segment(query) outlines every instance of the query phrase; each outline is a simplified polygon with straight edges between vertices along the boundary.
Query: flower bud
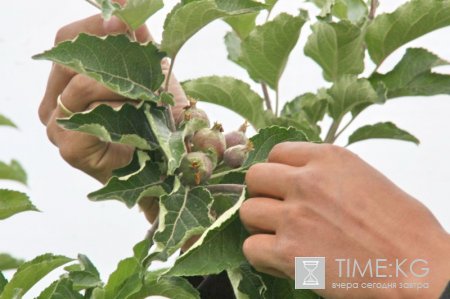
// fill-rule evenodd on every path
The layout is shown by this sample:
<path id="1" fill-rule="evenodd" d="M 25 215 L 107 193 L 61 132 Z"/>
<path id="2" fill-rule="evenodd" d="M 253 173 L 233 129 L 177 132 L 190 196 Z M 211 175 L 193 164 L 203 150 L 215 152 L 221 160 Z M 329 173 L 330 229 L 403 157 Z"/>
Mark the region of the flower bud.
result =
<path id="1" fill-rule="evenodd" d="M 223 129 L 221 124 L 216 123 L 211 129 L 207 128 L 203 128 L 195 133 L 192 139 L 193 150 L 208 153 L 212 152 L 216 154 L 218 162 L 222 161 L 224 152 L 226 148 L 226 143 L 225 138 L 223 134 Z"/>
<path id="2" fill-rule="evenodd" d="M 233 131 L 226 134 L 225 133 L 226 144 L 226 148 L 230 148 L 237 145 L 244 145 L 248 142 L 248 138 L 245 134 L 247 127 L 247 122 L 245 122 L 237 131 Z"/>
<path id="3" fill-rule="evenodd" d="M 204 124 L 203 128 L 204 127 L 210 127 L 210 122 L 208 117 L 205 111 L 196 107 L 196 103 L 197 103 L 194 99 L 190 99 L 190 105 L 185 107 L 181 113 L 179 113 L 175 119 L 175 122 L 177 126 L 178 127 L 187 122 L 192 120 L 196 120 L 198 122 L 203 122 Z"/>
<path id="4" fill-rule="evenodd" d="M 248 157 L 249 151 L 253 150 L 253 146 L 251 142 L 249 142 L 245 145 L 240 144 L 229 148 L 224 152 L 224 163 L 229 167 L 234 168 L 238 168 L 243 165 L 243 164 Z"/>

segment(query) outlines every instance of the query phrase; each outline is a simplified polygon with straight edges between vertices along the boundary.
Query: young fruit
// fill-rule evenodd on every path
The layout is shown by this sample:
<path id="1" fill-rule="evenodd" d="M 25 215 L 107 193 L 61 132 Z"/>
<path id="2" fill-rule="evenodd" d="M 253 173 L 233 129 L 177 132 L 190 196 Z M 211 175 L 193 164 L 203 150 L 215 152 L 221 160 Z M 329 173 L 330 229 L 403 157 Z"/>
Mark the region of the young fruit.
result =
<path id="1" fill-rule="evenodd" d="M 186 185 L 195 186 L 205 182 L 209 179 L 212 173 L 213 169 L 213 165 L 211 160 L 208 155 L 202 152 L 192 152 L 185 155 L 182 160 L 180 166 L 179 170 L 181 171 L 181 182 Z"/>
<path id="2" fill-rule="evenodd" d="M 211 129 L 207 128 L 201 129 L 195 133 L 192 139 L 192 145 L 193 145 L 192 149 L 195 151 L 199 151 L 207 153 L 214 153 L 217 157 L 217 162 L 222 161 L 224 152 L 226 148 L 226 143 L 225 138 L 223 134 L 223 129 L 221 124 L 215 123 Z"/>
<path id="3" fill-rule="evenodd" d="M 247 159 L 249 152 L 253 150 L 253 144 L 249 142 L 248 141 L 246 145 L 239 144 L 229 148 L 224 152 L 224 163 L 229 167 L 234 168 L 238 168 L 243 165 L 244 161 Z"/>
<path id="4" fill-rule="evenodd" d="M 194 99 L 190 98 L 190 105 L 185 107 L 183 111 L 179 113 L 175 120 L 177 127 L 180 127 L 182 124 L 187 122 L 191 120 L 195 120 L 200 123 L 204 123 L 202 127 L 210 127 L 210 122 L 208 117 L 205 111 L 196 107 L 196 103 L 197 103 Z"/>
<path id="5" fill-rule="evenodd" d="M 225 135 L 226 143 L 226 148 L 230 148 L 237 145 L 245 145 L 248 141 L 248 139 L 246 135 L 245 135 L 248 125 L 246 121 L 237 131 L 233 131 Z"/>

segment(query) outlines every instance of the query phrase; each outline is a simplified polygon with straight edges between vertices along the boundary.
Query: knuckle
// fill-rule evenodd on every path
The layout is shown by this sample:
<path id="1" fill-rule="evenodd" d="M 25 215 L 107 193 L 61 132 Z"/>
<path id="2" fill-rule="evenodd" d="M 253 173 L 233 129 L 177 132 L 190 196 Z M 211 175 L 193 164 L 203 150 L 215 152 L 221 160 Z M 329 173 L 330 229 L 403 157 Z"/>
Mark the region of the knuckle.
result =
<path id="1" fill-rule="evenodd" d="M 76 75 L 70 82 L 66 88 L 64 90 L 61 95 L 61 99 L 63 103 L 67 103 L 67 101 L 82 99 L 89 97 L 89 96 L 92 92 L 91 83 L 89 78 L 82 75 Z"/>
<path id="2" fill-rule="evenodd" d="M 323 144 L 321 145 L 320 146 L 320 151 L 321 155 L 328 157 L 339 157 L 345 155 L 348 151 L 342 147 L 336 145 L 330 144 Z"/>
<path id="3" fill-rule="evenodd" d="M 56 45 L 68 39 L 69 39 L 69 34 L 68 34 L 70 30 L 70 25 L 66 25 L 66 26 L 61 27 L 56 33 L 54 40 L 54 44 Z"/>
<path id="4" fill-rule="evenodd" d="M 80 158 L 76 150 L 69 144 L 61 144 L 59 147 L 59 151 L 61 156 L 66 162 L 75 167 L 78 163 Z"/>
<path id="5" fill-rule="evenodd" d="M 38 115 L 40 120 L 43 125 L 47 125 L 50 117 L 50 112 L 47 106 L 42 102 L 39 107 L 38 110 Z"/>
<path id="6" fill-rule="evenodd" d="M 245 222 L 245 221 L 248 217 L 251 212 L 252 206 L 251 201 L 249 200 L 247 200 L 243 202 L 239 210 L 239 213 L 241 220 Z"/>
<path id="7" fill-rule="evenodd" d="M 251 185 L 253 183 L 258 172 L 260 172 L 262 167 L 263 167 L 263 163 L 259 163 L 252 165 L 248 170 L 245 177 L 246 183 Z"/>
<path id="8" fill-rule="evenodd" d="M 254 240 L 252 236 L 251 236 L 246 239 L 245 239 L 243 243 L 242 248 L 244 255 L 250 264 L 254 265 L 255 263 L 254 259 L 253 258 L 253 253 L 255 249 L 255 242 L 252 241 Z"/>

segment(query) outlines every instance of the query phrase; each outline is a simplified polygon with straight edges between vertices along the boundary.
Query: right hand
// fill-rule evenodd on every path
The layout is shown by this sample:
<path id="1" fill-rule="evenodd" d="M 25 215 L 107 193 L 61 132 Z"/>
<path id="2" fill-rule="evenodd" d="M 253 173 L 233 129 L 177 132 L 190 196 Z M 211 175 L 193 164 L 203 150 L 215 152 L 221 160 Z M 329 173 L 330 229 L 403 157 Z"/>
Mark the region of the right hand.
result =
<path id="1" fill-rule="evenodd" d="M 111 176 L 113 170 L 127 165 L 132 159 L 134 148 L 126 145 L 102 142 L 96 137 L 83 133 L 65 130 L 57 125 L 56 119 L 67 116 L 57 103 L 58 96 L 66 108 L 72 112 L 80 112 L 92 109 L 101 104 L 106 104 L 116 107 L 131 101 L 113 92 L 93 79 L 57 64 L 53 64 L 44 96 L 39 109 L 39 116 L 42 122 L 47 128 L 47 134 L 52 143 L 58 147 L 62 158 L 74 167 L 88 174 L 105 184 Z M 105 22 L 100 15 L 95 15 L 88 18 L 72 23 L 61 28 L 56 35 L 55 44 L 68 40 L 74 39 L 78 34 L 83 33 L 99 36 L 111 34 L 127 33 L 127 26 L 118 19 L 113 17 L 110 21 Z M 174 96 L 176 104 L 172 110 L 175 118 L 188 103 L 186 96 L 177 80 L 172 75 L 169 90 Z M 144 200 L 141 204 L 148 220 L 152 221 L 157 211 L 153 200 Z M 153 40 L 146 26 L 141 26 L 135 33 L 138 42 L 144 43 Z M 165 59 L 162 63 L 163 72 L 166 76 L 170 65 Z"/>

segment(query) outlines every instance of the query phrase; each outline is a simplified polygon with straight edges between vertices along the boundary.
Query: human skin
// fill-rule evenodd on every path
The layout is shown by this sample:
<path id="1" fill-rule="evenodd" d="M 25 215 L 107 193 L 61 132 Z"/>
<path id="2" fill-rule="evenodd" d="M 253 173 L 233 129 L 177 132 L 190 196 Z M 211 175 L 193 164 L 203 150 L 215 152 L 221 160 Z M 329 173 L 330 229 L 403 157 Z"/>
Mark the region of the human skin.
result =
<path id="1" fill-rule="evenodd" d="M 278 276 L 294 278 L 294 257 L 326 257 L 326 289 L 316 292 L 327 298 L 438 298 L 450 278 L 450 236 L 426 207 L 395 185 L 379 172 L 350 151 L 334 145 L 296 142 L 278 144 L 271 152 L 267 163 L 256 164 L 249 169 L 246 178 L 250 198 L 244 202 L 240 210 L 241 221 L 252 235 L 244 241 L 243 250 L 248 260 L 257 270 Z M 393 262 L 397 259 L 423 259 L 428 262 L 429 274 L 423 278 L 413 277 L 410 272 L 408 278 L 395 274 L 395 269 L 386 269 L 387 278 L 358 277 L 354 279 L 338 278 L 337 258 L 354 259 L 363 264 L 369 260 L 386 259 Z M 330 283 L 343 281 L 400 283 L 411 282 L 430 282 L 430 288 L 418 290 L 412 289 L 332 289 Z"/>
<path id="2" fill-rule="evenodd" d="M 97 138 L 83 133 L 65 130 L 56 123 L 57 118 L 68 117 L 57 103 L 58 96 L 65 107 L 72 112 L 79 112 L 92 109 L 101 104 L 106 104 L 115 107 L 120 106 L 127 102 L 137 103 L 114 93 L 96 81 L 57 64 L 53 64 L 44 96 L 39 109 L 39 115 L 41 122 L 47 127 L 47 134 L 52 143 L 58 147 L 62 158 L 72 166 L 88 174 L 101 182 L 106 183 L 111 176 L 114 169 L 120 168 L 128 164 L 132 158 L 134 148 L 126 145 L 103 142 Z M 74 39 L 78 34 L 83 33 L 99 36 L 111 34 L 127 33 L 127 27 L 121 21 L 114 17 L 108 22 L 104 22 L 101 15 L 95 15 L 65 26 L 58 30 L 55 39 L 55 44 L 68 40 Z M 188 102 L 184 92 L 174 76 L 171 76 L 169 91 L 174 95 L 175 105 L 172 109 L 174 117 L 178 117 Z M 158 206 L 153 198 L 144 198 L 138 203 L 149 221 L 153 222 L 158 212 Z M 138 42 L 144 43 L 153 40 L 146 26 L 141 26 L 135 33 Z M 162 65 L 163 74 L 167 75 L 170 66 L 168 60 L 163 60 Z"/>

